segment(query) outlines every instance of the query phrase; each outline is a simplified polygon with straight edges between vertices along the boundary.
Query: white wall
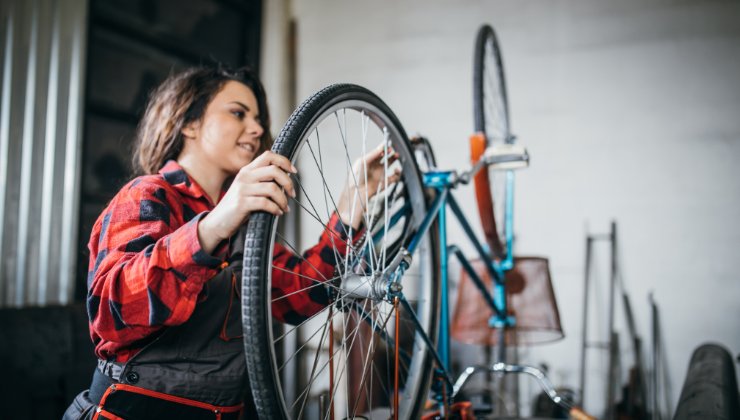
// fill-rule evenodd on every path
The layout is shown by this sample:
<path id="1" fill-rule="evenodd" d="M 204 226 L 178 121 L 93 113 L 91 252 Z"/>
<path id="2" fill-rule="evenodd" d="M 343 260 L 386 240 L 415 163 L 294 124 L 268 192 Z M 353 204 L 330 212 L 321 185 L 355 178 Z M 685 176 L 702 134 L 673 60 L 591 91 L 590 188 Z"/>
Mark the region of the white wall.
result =
<path id="1" fill-rule="evenodd" d="M 529 363 L 547 362 L 554 369 L 556 382 L 577 386 L 581 325 L 585 234 L 607 232 L 612 218 L 618 222 L 622 272 L 635 309 L 640 334 L 647 340 L 650 331 L 647 295 L 652 290 L 660 307 L 675 405 L 693 349 L 709 340 L 724 344 L 736 356 L 740 350 L 740 284 L 736 270 L 740 232 L 740 166 L 735 162 L 740 156 L 740 3 L 725 1 L 460 1 L 422 0 L 392 1 L 295 0 L 281 3 L 298 22 L 298 100 L 333 82 L 354 82 L 375 91 L 397 113 L 409 133 L 422 133 L 431 139 L 442 167 L 463 169 L 468 162 L 467 137 L 472 130 L 472 52 L 475 33 L 481 23 L 491 23 L 499 34 L 507 73 L 513 130 L 532 155 L 532 168 L 517 174 L 516 214 L 517 254 L 548 256 L 567 338 L 558 343 L 536 348 L 523 353 Z M 471 189 L 456 192 L 471 220 L 477 220 Z M 607 285 L 607 261 L 600 257 L 596 272 L 602 293 Z M 589 382 L 593 384 L 605 375 L 603 364 L 594 364 Z M 604 297 L 597 300 L 603 311 L 591 321 L 606 321 Z M 284 54 L 274 43 L 265 54 Z M 450 228 L 453 239 L 462 235 L 454 223 Z M 276 131 L 283 121 L 275 118 Z"/>

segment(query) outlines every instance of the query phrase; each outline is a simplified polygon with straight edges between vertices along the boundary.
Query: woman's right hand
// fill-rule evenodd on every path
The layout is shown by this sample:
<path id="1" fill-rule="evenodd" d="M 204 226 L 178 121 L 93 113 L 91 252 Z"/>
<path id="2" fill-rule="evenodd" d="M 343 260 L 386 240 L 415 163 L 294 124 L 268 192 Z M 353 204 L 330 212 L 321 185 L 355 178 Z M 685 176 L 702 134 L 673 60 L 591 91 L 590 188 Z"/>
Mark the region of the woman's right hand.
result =
<path id="1" fill-rule="evenodd" d="M 274 153 L 270 151 L 266 151 L 240 170 L 235 177 L 227 192 L 213 210 L 199 222 L 198 235 L 201 246 L 205 252 L 211 253 L 220 242 L 232 236 L 240 226 L 244 224 L 252 212 L 263 211 L 276 215 L 281 215 L 289 211 L 287 194 L 295 198 L 295 189 L 288 173 L 297 173 L 296 169 L 286 157 Z"/>

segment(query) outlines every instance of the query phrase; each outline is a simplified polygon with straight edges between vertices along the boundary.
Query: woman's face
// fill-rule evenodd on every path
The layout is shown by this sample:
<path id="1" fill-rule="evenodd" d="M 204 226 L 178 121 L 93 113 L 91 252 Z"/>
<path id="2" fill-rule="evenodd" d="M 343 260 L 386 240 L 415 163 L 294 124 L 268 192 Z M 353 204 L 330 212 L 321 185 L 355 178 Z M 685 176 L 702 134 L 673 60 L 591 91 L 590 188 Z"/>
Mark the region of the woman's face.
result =
<path id="1" fill-rule="evenodd" d="M 251 89 L 242 83 L 234 81 L 228 81 L 209 103 L 201 120 L 191 125 L 186 141 L 190 141 L 196 155 L 202 158 L 201 163 L 210 170 L 221 171 L 228 176 L 233 176 L 244 166 L 248 164 L 255 158 L 260 146 L 260 140 L 264 130 L 259 121 L 259 110 L 257 100 Z"/>

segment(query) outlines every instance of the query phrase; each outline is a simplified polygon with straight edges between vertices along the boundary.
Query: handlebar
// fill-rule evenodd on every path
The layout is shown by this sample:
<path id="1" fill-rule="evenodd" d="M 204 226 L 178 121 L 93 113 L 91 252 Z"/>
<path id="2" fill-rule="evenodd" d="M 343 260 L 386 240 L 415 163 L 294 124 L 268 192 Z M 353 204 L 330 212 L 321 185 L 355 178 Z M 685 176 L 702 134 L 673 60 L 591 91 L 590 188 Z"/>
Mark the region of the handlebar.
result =
<path id="1" fill-rule="evenodd" d="M 496 363 L 490 366 L 484 365 L 480 365 L 467 367 L 459 377 L 453 386 L 452 399 L 454 399 L 462 388 L 474 373 L 484 371 L 486 372 L 508 374 L 513 373 L 515 374 L 524 373 L 534 377 L 539 383 L 543 389 L 553 402 L 569 410 L 569 413 L 573 419 L 580 420 L 595 420 L 595 417 L 589 415 L 581 408 L 577 406 L 571 401 L 559 394 L 547 377 L 543 371 L 532 366 L 520 365 L 514 365 L 503 363 Z"/>

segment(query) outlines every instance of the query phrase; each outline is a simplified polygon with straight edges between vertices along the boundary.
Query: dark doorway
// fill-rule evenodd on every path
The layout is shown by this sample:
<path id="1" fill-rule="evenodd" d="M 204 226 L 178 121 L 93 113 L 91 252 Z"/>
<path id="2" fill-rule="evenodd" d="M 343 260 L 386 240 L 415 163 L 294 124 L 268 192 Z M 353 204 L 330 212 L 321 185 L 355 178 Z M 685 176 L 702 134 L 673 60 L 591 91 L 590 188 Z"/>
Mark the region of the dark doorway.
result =
<path id="1" fill-rule="evenodd" d="M 132 177 L 131 155 L 136 126 L 145 106 L 148 93 L 171 73 L 190 66 L 217 62 L 234 67 L 249 65 L 259 72 L 259 54 L 262 5 L 260 0 L 90 0 L 88 44 L 88 56 L 80 203 L 78 252 L 75 301 L 83 301 L 85 296 L 88 261 L 87 241 L 96 218 L 120 187 Z"/>

